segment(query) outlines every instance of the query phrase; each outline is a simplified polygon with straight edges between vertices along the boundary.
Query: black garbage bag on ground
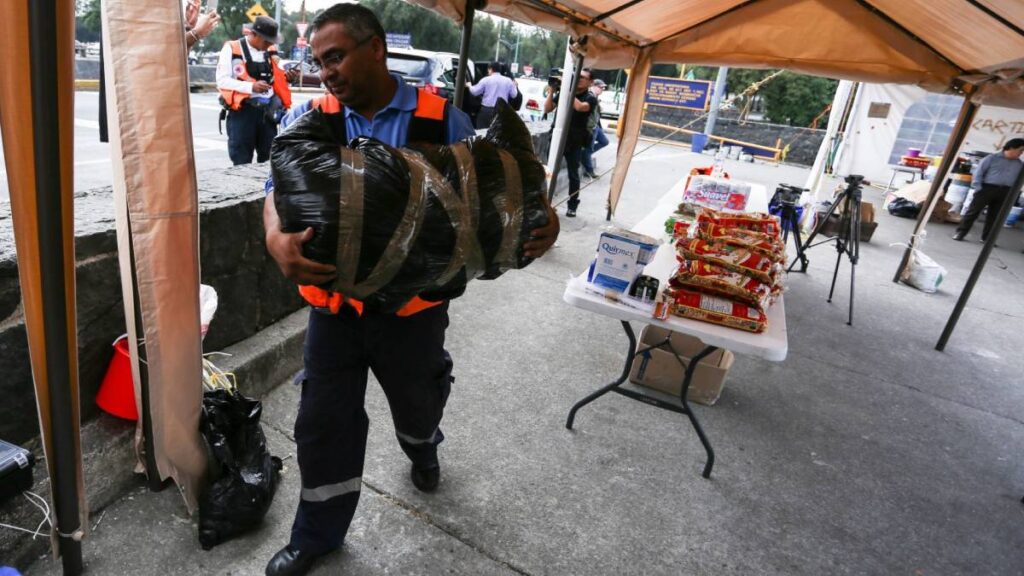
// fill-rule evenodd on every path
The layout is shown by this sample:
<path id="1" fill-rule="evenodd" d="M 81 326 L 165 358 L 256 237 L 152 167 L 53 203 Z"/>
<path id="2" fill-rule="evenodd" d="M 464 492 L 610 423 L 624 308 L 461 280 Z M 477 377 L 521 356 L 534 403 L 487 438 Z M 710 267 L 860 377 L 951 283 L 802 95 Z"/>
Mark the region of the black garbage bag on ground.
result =
<path id="1" fill-rule="evenodd" d="M 199 538 L 201 546 L 206 550 L 259 525 L 270 506 L 278 483 L 282 463 L 279 458 L 271 456 L 260 423 L 262 408 L 260 401 L 248 398 L 239 393 L 225 390 L 213 390 L 204 392 L 201 432 L 208 444 L 213 461 L 210 474 L 211 482 L 199 501 Z"/>
<path id="2" fill-rule="evenodd" d="M 897 197 L 890 202 L 887 208 L 891 215 L 904 218 L 916 218 L 921 208 L 921 204 L 917 203 L 905 198 Z"/>
<path id="3" fill-rule="evenodd" d="M 399 150 L 372 139 L 358 138 L 350 143 L 340 142 L 323 114 L 314 109 L 301 117 L 275 139 L 271 156 L 276 205 L 283 232 L 299 232 L 312 226 L 315 236 L 303 247 L 306 258 L 338 266 L 338 278 L 323 287 L 362 300 L 368 308 L 393 313 L 417 295 L 429 300 L 451 299 L 462 294 L 468 281 L 474 278 L 494 279 L 509 269 L 526 267 L 530 262 L 521 249 L 531 230 L 547 224 L 545 170 L 534 154 L 529 130 L 511 107 L 501 102 L 486 137 L 476 137 L 448 146 L 416 144 Z"/>

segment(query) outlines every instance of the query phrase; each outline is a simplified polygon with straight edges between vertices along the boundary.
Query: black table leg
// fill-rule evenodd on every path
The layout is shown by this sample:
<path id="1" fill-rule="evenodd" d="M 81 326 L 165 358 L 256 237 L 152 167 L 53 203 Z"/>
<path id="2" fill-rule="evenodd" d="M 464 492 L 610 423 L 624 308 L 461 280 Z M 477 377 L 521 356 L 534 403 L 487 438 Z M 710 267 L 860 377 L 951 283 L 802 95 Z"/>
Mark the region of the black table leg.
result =
<path id="1" fill-rule="evenodd" d="M 684 410 L 699 438 L 707 454 L 707 460 L 702 474 L 704 478 L 710 478 L 715 458 L 714 451 L 701 426 L 696 416 L 689 405 L 687 398 L 688 390 L 692 380 L 693 373 L 699 362 L 718 349 L 713 346 L 708 346 L 690 360 L 687 366 L 680 397 Z"/>
<path id="2" fill-rule="evenodd" d="M 630 324 L 625 321 L 620 321 L 623 327 L 629 340 L 629 348 L 622 374 L 618 379 L 589 395 L 578 402 L 571 409 L 566 422 L 566 428 L 572 430 L 576 412 L 582 407 L 616 388 L 625 382 L 629 375 L 636 353 L 637 344 L 635 335 Z"/>

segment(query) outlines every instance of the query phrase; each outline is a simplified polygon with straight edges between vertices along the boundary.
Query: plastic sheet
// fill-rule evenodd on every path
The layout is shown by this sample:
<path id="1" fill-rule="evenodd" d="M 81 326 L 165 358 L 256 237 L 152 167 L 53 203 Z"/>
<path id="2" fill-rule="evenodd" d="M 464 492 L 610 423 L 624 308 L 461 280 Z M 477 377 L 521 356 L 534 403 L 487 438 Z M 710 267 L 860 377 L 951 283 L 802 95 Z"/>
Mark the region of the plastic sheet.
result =
<path id="1" fill-rule="evenodd" d="M 206 551 L 233 537 L 258 526 L 269 508 L 278 483 L 282 463 L 279 458 L 271 456 L 260 423 L 262 408 L 261 402 L 228 390 L 221 389 L 204 392 L 201 431 L 208 444 L 213 461 L 210 470 L 212 482 L 199 499 L 199 542 Z"/>
<path id="2" fill-rule="evenodd" d="M 500 102 L 488 134 L 448 146 L 417 144 L 399 150 L 369 138 L 358 138 L 350 143 L 341 142 L 322 113 L 314 109 L 301 117 L 276 139 L 271 156 L 276 206 L 284 232 L 298 232 L 312 226 L 315 236 L 303 247 L 306 258 L 338 266 L 338 278 L 323 287 L 360 300 L 369 308 L 391 313 L 418 295 L 431 301 L 459 297 L 472 278 L 494 279 L 510 269 L 526 267 L 531 260 L 523 256 L 523 243 L 530 239 L 530 231 L 547 224 L 544 169 L 533 152 L 531 136 L 524 123 L 506 103 Z"/>

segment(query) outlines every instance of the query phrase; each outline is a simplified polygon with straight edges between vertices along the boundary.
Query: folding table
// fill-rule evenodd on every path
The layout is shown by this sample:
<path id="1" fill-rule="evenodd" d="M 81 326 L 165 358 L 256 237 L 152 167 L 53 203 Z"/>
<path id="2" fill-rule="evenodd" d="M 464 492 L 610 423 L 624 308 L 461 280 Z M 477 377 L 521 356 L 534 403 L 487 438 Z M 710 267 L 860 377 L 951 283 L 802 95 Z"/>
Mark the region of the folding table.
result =
<path id="1" fill-rule="evenodd" d="M 586 290 L 587 271 L 568 282 L 563 298 L 569 304 L 591 312 L 619 320 L 628 340 L 629 344 L 622 373 L 618 378 L 577 402 L 569 412 L 566 427 L 571 430 L 578 410 L 611 391 L 658 407 L 686 415 L 708 455 L 702 476 L 709 479 L 714 462 L 714 451 L 686 397 L 696 365 L 704 358 L 719 348 L 772 361 L 784 361 L 788 350 L 784 304 L 782 295 L 767 311 L 768 327 L 765 332 L 757 334 L 704 322 L 673 316 L 665 320 L 658 320 L 641 310 L 627 306 Z M 698 337 L 706 346 L 687 363 L 681 393 L 677 402 L 674 397 L 651 390 L 644 390 L 626 384 L 636 356 L 654 348 L 662 348 L 680 357 L 673 349 L 668 338 L 657 344 L 637 350 L 637 340 L 630 322 L 654 325 L 675 332 Z M 665 239 L 664 222 L 674 211 L 682 197 L 684 183 L 680 182 L 662 197 L 655 208 L 631 230 L 656 238 Z M 653 259 L 647 266 L 644 273 L 659 280 L 663 288 L 678 265 L 672 243 L 666 242 L 660 246 Z M 767 194 L 764 186 L 753 184 L 747 207 L 748 211 L 767 212 Z"/>

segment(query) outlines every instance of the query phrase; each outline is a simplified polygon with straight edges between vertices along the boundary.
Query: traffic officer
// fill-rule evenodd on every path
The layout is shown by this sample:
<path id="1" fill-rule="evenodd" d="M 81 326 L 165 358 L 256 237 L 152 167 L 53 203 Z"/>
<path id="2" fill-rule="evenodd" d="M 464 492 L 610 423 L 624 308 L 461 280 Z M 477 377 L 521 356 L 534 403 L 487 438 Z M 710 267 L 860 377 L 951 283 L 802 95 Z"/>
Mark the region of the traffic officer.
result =
<path id="1" fill-rule="evenodd" d="M 437 447 L 444 437 L 439 426 L 450 389 L 452 362 L 443 345 L 448 321 L 448 302 L 416 298 L 397 313 L 385 314 L 365 307 L 359 301 L 317 288 L 334 278 L 335 268 L 302 257 L 302 244 L 312 238 L 312 229 L 293 234 L 281 232 L 272 190 L 265 201 L 264 221 L 268 251 L 288 278 L 300 285 L 300 293 L 314 307 L 309 316 L 304 355 L 304 373 L 295 436 L 302 488 L 289 543 L 271 558 L 265 572 L 272 576 L 305 574 L 317 559 L 340 546 L 357 507 L 369 421 L 363 405 L 368 371 L 372 369 L 388 400 L 399 444 L 412 463 L 410 475 L 415 488 L 427 492 L 437 489 L 440 477 Z M 414 141 L 448 144 L 476 134 L 467 115 L 440 97 L 408 85 L 387 70 L 386 34 L 374 13 L 362 5 L 344 3 L 329 7 L 312 22 L 312 53 L 328 94 L 302 105 L 284 117 L 284 125 L 316 106 L 335 133 L 347 140 L 368 135 L 395 147 Z M 549 225 L 532 231 L 533 240 L 525 244 L 525 255 L 538 258 L 555 242 L 559 229 L 557 217 L 549 205 Z"/>
<path id="2" fill-rule="evenodd" d="M 297 76 L 296 69 L 285 73 L 278 65 L 279 59 L 275 45 L 278 38 L 278 23 L 268 16 L 258 16 L 243 38 L 226 42 L 220 54 L 216 74 L 217 86 L 221 96 L 220 100 L 227 118 L 228 144 L 229 157 L 235 165 L 251 163 L 255 150 L 257 162 L 265 162 L 269 157 L 272 141 L 277 132 L 277 117 L 291 106 L 291 95 L 288 82 Z"/>

